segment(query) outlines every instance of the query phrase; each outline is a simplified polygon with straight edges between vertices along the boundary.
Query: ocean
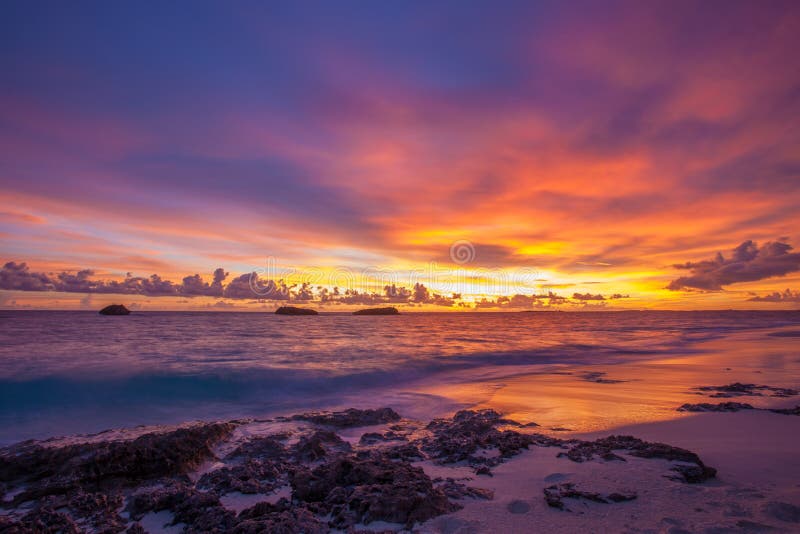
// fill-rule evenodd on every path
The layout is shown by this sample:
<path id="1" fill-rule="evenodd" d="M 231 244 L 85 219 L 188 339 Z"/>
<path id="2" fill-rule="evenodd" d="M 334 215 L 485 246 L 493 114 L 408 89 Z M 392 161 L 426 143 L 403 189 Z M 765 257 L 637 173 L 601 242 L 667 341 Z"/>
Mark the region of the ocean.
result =
<path id="1" fill-rule="evenodd" d="M 112 428 L 202 420 L 263 416 L 322 408 L 391 406 L 402 413 L 420 417 L 439 415 L 470 404 L 489 404 L 493 395 L 518 376 L 571 374 L 582 368 L 612 371 L 638 362 L 676 360 L 712 351 L 764 355 L 760 367 L 774 372 L 770 379 L 798 385 L 797 341 L 800 312 L 645 312 L 405 313 L 398 316 L 355 316 L 335 313 L 301 317 L 254 313 L 141 312 L 122 317 L 67 311 L 1 311 L 0 316 L 0 445 L 31 438 L 94 432 Z"/>

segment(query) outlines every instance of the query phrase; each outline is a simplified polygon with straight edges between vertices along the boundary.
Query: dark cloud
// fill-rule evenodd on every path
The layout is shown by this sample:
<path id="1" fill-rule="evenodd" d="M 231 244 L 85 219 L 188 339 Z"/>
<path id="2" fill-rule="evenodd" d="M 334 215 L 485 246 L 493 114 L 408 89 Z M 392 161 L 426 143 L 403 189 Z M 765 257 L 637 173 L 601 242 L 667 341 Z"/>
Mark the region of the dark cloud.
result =
<path id="1" fill-rule="evenodd" d="M 606 298 L 601 294 L 595 294 L 587 293 L 583 294 L 575 292 L 572 297 L 574 300 L 583 301 L 602 301 Z"/>
<path id="2" fill-rule="evenodd" d="M 517 294 L 510 296 L 501 296 L 494 299 L 483 298 L 476 303 L 476 308 L 494 308 L 521 309 L 532 308 L 536 309 L 557 307 L 567 305 L 578 306 L 582 309 L 593 307 L 606 307 L 607 301 L 630 297 L 618 293 L 608 296 L 600 294 L 580 293 L 574 293 L 572 297 L 562 296 L 552 292 L 544 294 L 535 294 L 531 295 Z"/>
<path id="3" fill-rule="evenodd" d="M 208 296 L 221 297 L 223 294 L 223 287 L 222 282 L 227 278 L 228 274 L 224 269 L 219 268 L 214 271 L 213 282 L 209 284 L 203 281 L 199 274 L 195 274 L 190 276 L 184 277 L 181 287 L 181 294 L 189 296 Z"/>
<path id="4" fill-rule="evenodd" d="M 34 291 L 45 291 L 54 289 L 52 282 L 46 274 L 42 273 L 32 273 L 25 262 L 17 263 L 12 261 L 5 264 L 0 272 L 0 289 L 11 290 Z"/>
<path id="5" fill-rule="evenodd" d="M 777 292 L 777 291 L 767 295 L 759 296 L 758 295 L 748 299 L 748 301 L 759 302 L 771 302 L 775 303 L 788 302 L 800 302 L 800 291 L 793 291 L 787 288 L 784 292 Z"/>
<path id="6" fill-rule="evenodd" d="M 25 263 L 7 262 L 0 271 L 0 290 L 38 291 L 57 291 L 90 295 L 95 293 L 133 295 L 190 297 L 203 296 L 236 300 L 246 300 L 250 303 L 264 303 L 270 301 L 296 301 L 315 302 L 320 304 L 373 305 L 392 304 L 470 307 L 459 293 L 444 295 L 433 291 L 420 282 L 409 288 L 393 284 L 384 286 L 383 292 L 374 292 L 316 286 L 306 283 L 289 285 L 285 281 L 260 278 L 257 272 L 246 273 L 234 277 L 225 285 L 229 274 L 222 268 L 215 269 L 212 283 L 205 282 L 199 274 L 186 276 L 177 284 L 153 274 L 149 277 L 134 277 L 129 273 L 122 281 L 108 281 L 94 278 L 95 272 L 87 268 L 73 273 L 63 272 L 57 274 L 32 272 Z M 485 298 L 476 304 L 476 308 L 507 308 L 512 309 L 539 308 L 623 298 L 628 295 L 616 294 L 609 296 L 575 293 L 571 298 L 549 291 L 543 294 L 502 296 L 492 299 Z"/>
<path id="7" fill-rule="evenodd" d="M 224 298 L 237 299 L 252 299 L 256 298 L 274 300 L 289 300 L 291 295 L 291 288 L 285 284 L 282 280 L 276 282 L 272 280 L 266 280 L 259 278 L 256 272 L 241 275 L 231 280 L 224 289 L 223 294 Z"/>
<path id="8" fill-rule="evenodd" d="M 768 242 L 759 247 L 755 242 L 747 240 L 734 249 L 730 257 L 726 258 L 719 252 L 714 259 L 675 265 L 675 268 L 689 270 L 691 274 L 672 281 L 667 287 L 669 290 L 696 289 L 712 291 L 721 290 L 723 286 L 741 282 L 755 281 L 788 274 L 800 270 L 800 253 L 791 252 L 793 248 L 787 243 L 782 241 Z"/>
<path id="9" fill-rule="evenodd" d="M 336 302 L 344 304 L 372 305 L 381 304 L 430 304 L 449 307 L 456 305 L 456 301 L 460 300 L 461 295 L 453 294 L 450 298 L 431 291 L 423 284 L 418 283 L 411 289 L 393 284 L 385 286 L 383 293 L 369 292 L 360 292 L 356 290 L 347 290 L 340 294 L 338 288 L 334 288 L 334 294 L 323 288 L 319 290 L 320 302 Z"/>

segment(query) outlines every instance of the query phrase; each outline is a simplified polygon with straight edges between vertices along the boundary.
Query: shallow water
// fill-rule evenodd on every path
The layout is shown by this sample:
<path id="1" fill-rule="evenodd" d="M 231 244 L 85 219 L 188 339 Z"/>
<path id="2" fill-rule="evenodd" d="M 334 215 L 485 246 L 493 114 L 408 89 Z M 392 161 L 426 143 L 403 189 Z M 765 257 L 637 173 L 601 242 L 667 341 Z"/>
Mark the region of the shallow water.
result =
<path id="1" fill-rule="evenodd" d="M 736 356 L 767 355 L 777 362 L 779 378 L 794 381 L 799 356 L 793 332 L 800 331 L 800 312 L 788 312 L 420 313 L 378 317 L 326 314 L 310 317 L 292 317 L 247 313 L 137 313 L 124 317 L 108 317 L 89 312 L 0 312 L 0 443 L 143 424 L 173 423 L 185 420 L 267 415 L 292 410 L 327 407 L 392 405 L 414 416 L 437 415 L 460 406 L 490 403 L 500 389 L 522 407 L 557 403 L 562 386 L 533 391 L 521 386 L 520 377 L 541 372 L 552 378 L 584 367 L 602 372 L 617 364 L 617 374 L 628 372 L 641 362 L 653 362 L 711 353 L 738 361 Z M 597 396 L 607 396 L 610 390 L 600 387 Z M 769 369 L 769 360 L 759 366 Z"/>

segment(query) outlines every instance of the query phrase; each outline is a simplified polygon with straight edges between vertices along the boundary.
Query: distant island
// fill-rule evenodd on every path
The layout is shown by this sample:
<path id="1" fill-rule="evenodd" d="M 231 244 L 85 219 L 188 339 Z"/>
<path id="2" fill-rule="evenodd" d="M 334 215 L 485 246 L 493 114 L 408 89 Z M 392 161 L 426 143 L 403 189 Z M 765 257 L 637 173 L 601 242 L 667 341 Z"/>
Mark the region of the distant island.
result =
<path id="1" fill-rule="evenodd" d="M 318 315 L 317 311 L 312 309 L 304 308 L 289 306 L 278 307 L 274 314 L 283 315 Z"/>
<path id="2" fill-rule="evenodd" d="M 375 308 L 358 310 L 353 312 L 353 315 L 398 315 L 399 311 L 393 307 L 385 307 L 381 308 Z"/>
<path id="3" fill-rule="evenodd" d="M 102 315 L 129 315 L 131 311 L 123 305 L 112 304 L 101 309 L 98 313 Z"/>

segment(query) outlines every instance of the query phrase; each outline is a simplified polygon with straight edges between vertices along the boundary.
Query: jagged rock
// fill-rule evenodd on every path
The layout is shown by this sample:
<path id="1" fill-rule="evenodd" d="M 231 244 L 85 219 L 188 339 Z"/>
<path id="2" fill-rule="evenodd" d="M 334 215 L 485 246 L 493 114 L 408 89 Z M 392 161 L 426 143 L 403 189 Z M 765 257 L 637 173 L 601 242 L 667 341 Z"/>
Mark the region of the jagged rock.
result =
<path id="1" fill-rule="evenodd" d="M 716 476 L 716 469 L 702 465 L 687 465 L 679 464 L 672 467 L 671 470 L 678 474 L 675 476 L 668 476 L 668 478 L 675 480 L 693 484 L 702 482 Z"/>
<path id="2" fill-rule="evenodd" d="M 197 482 L 197 488 L 212 489 L 221 494 L 232 492 L 239 492 L 245 494 L 268 493 L 280 486 L 284 485 L 285 474 L 288 468 L 287 464 L 270 460 L 261 460 L 251 458 L 238 465 L 226 466 L 204 474 Z"/>
<path id="3" fill-rule="evenodd" d="M 716 398 L 723 398 L 739 396 L 763 396 L 764 392 L 768 392 L 774 397 L 786 397 L 800 395 L 800 391 L 788 388 L 782 388 L 755 384 L 735 382 L 731 384 L 719 386 L 703 386 L 694 389 L 700 391 L 715 392 L 709 396 Z"/>
<path id="4" fill-rule="evenodd" d="M 364 309 L 358 310 L 353 312 L 353 315 L 398 315 L 399 311 L 393 307 L 384 307 L 382 308 L 378 308 Z"/>
<path id="5" fill-rule="evenodd" d="M 532 436 L 509 430 L 499 431 L 495 427 L 502 424 L 517 424 L 516 422 L 501 418 L 500 414 L 492 409 L 475 411 L 465 410 L 456 413 L 451 420 L 437 419 L 425 427 L 432 432 L 433 436 L 422 441 L 422 448 L 432 457 L 445 464 L 466 461 L 472 464 L 488 464 L 495 465 L 529 447 L 536 440 Z M 498 449 L 501 458 L 489 458 L 474 455 L 479 448 L 487 449 L 494 448 Z"/>
<path id="6" fill-rule="evenodd" d="M 329 532 L 328 526 L 314 516 L 314 514 L 305 507 L 293 505 L 285 499 L 281 499 L 275 504 L 264 502 L 258 504 L 241 512 L 238 517 L 239 523 L 232 529 L 232 534 L 259 534 L 267 532 L 274 534 L 320 534 Z"/>
<path id="7" fill-rule="evenodd" d="M 123 305 L 112 304 L 101 309 L 98 313 L 102 315 L 129 315 L 131 311 Z"/>
<path id="8" fill-rule="evenodd" d="M 32 533 L 41 534 L 80 534 L 82 531 L 66 514 L 58 512 L 49 507 L 39 507 L 26 514 L 18 520 L 0 516 L 0 530 L 5 534 L 28 534 Z"/>
<path id="9" fill-rule="evenodd" d="M 399 434 L 393 431 L 388 431 L 383 433 L 371 432 L 366 433 L 361 436 L 359 442 L 360 445 L 373 445 L 377 443 L 382 443 L 392 441 L 407 441 L 407 437 L 405 435 Z"/>
<path id="10" fill-rule="evenodd" d="M 737 412 L 743 410 L 751 410 L 755 408 L 751 405 L 746 403 L 732 402 L 725 402 L 716 404 L 708 403 L 691 404 L 687 403 L 678 408 L 677 411 L 686 412 Z"/>
<path id="11" fill-rule="evenodd" d="M 74 517 L 82 518 L 100 530 L 112 528 L 119 528 L 120 532 L 124 528 L 125 522 L 118 513 L 123 504 L 122 494 L 118 492 L 100 492 L 88 493 L 81 491 L 76 491 L 69 500 L 68 507 Z"/>
<path id="12" fill-rule="evenodd" d="M 310 471 L 306 469 L 296 470 L 290 478 L 294 498 L 309 503 L 315 503 L 319 513 L 330 513 L 331 525 L 337 528 L 346 528 L 358 523 L 366 524 L 378 520 L 404 524 L 408 526 L 460 508 L 457 504 L 450 502 L 443 491 L 434 487 L 431 480 L 422 469 L 405 462 L 392 461 L 375 452 L 367 457 L 341 456 Z"/>
<path id="13" fill-rule="evenodd" d="M 177 429 L 173 431 L 148 433 L 130 441 L 114 441 L 72 444 L 61 447 L 44 446 L 35 442 L 23 442 L 0 452 L 0 479 L 30 485 L 14 498 L 15 503 L 54 494 L 62 494 L 79 487 L 93 488 L 101 484 L 116 483 L 126 485 L 141 480 L 181 474 L 213 455 L 210 447 L 232 432 L 234 425 L 229 423 L 210 423 Z"/>
<path id="14" fill-rule="evenodd" d="M 564 456 L 578 463 L 590 460 L 595 456 L 610 460 L 625 460 L 613 452 L 616 451 L 625 451 L 628 455 L 644 458 L 656 458 L 679 462 L 686 464 L 694 464 L 689 466 L 684 465 L 673 467 L 673 471 L 677 472 L 683 481 L 690 483 L 700 482 L 716 476 L 716 470 L 704 464 L 698 455 L 688 450 L 660 443 L 647 442 L 631 436 L 611 436 L 593 441 L 581 441 L 574 445 L 565 453 L 560 453 L 559 456 Z"/>
<path id="15" fill-rule="evenodd" d="M 633 500 L 637 498 L 636 492 L 616 492 L 606 495 L 594 492 L 588 492 L 577 489 L 574 483 L 563 483 L 546 487 L 543 491 L 548 506 L 562 510 L 569 510 L 564 503 L 564 499 L 568 498 L 588 500 L 593 502 L 605 504 L 623 502 Z"/>
<path id="16" fill-rule="evenodd" d="M 288 452 L 282 442 L 290 437 L 288 433 L 282 433 L 265 436 L 254 437 L 243 443 L 226 456 L 226 460 L 244 457 L 248 458 L 253 457 L 261 459 L 266 459 L 275 460 L 284 459 L 288 456 Z"/>
<path id="17" fill-rule="evenodd" d="M 320 459 L 333 452 L 349 452 L 351 448 L 350 444 L 342 440 L 338 435 L 331 431 L 325 430 L 315 431 L 311 436 L 302 436 L 293 449 L 293 454 L 297 461 L 304 462 L 312 462 Z"/>
<path id="18" fill-rule="evenodd" d="M 409 463 L 426 457 L 442 463 L 465 462 L 479 474 L 491 475 L 490 468 L 531 446 L 560 447 L 572 461 L 625 460 L 620 454 L 673 461 L 672 478 L 688 482 L 702 482 L 716 473 L 690 451 L 626 436 L 613 436 L 594 441 L 559 439 L 539 434 L 525 434 L 500 428 L 519 425 L 492 410 L 460 411 L 451 418 L 434 420 L 424 429 L 406 422 L 389 426 L 390 430 L 363 434 L 360 447 L 354 448 L 331 429 L 397 422 L 401 417 L 389 408 L 303 414 L 275 421 L 308 421 L 289 432 L 248 438 L 221 460 L 215 458 L 211 447 L 230 436 L 240 421 L 191 425 L 169 431 L 150 432 L 135 439 L 84 442 L 64 446 L 30 441 L 0 450 L 0 492 L 14 494 L 12 506 L 31 500 L 13 516 L 0 516 L 1 532 L 75 532 L 87 529 L 98 532 L 144 532 L 138 521 L 148 512 L 170 511 L 174 524 L 184 523 L 184 532 L 325 532 L 332 528 L 355 532 L 355 525 L 379 521 L 400 523 L 411 529 L 414 524 L 461 508 L 453 499 L 492 499 L 492 491 L 471 487 L 457 479 L 430 479 L 422 469 Z M 237 516 L 222 505 L 218 496 L 232 492 L 253 494 L 268 493 L 290 484 L 294 499 L 273 505 L 261 503 Z M 634 498 L 625 493 L 603 495 L 551 486 L 549 491 L 574 491 L 578 498 L 615 502 Z M 210 458 L 223 463 L 193 482 L 186 474 Z M 124 504 L 131 521 L 123 520 L 119 512 Z M 298 438 L 291 446 L 286 441 L 291 437 Z"/>
<path id="19" fill-rule="evenodd" d="M 394 460 L 413 461 L 423 459 L 423 455 L 415 445 L 408 443 L 406 444 L 394 445 L 383 447 L 381 448 L 381 452 L 386 458 Z"/>
<path id="20" fill-rule="evenodd" d="M 443 491 L 448 498 L 455 499 L 463 499 L 468 498 L 486 500 L 490 500 L 494 498 L 494 492 L 487 489 L 471 487 L 459 482 L 449 477 L 443 480 L 439 479 L 435 480 L 437 487 Z"/>
<path id="21" fill-rule="evenodd" d="M 351 408 L 343 411 L 332 412 L 309 413 L 294 415 L 290 419 L 308 421 L 320 425 L 326 425 L 339 428 L 344 428 L 376 425 L 399 421 L 402 417 L 390 408 L 386 407 L 377 409 L 366 409 L 364 410 Z"/>
<path id="22" fill-rule="evenodd" d="M 280 315 L 318 315 L 318 312 L 315 310 L 307 308 L 303 308 L 291 306 L 283 306 L 276 309 L 275 314 Z"/>
<path id="23" fill-rule="evenodd" d="M 185 523 L 185 532 L 225 532 L 229 530 L 235 525 L 236 517 L 234 513 L 224 508 L 215 493 L 198 491 L 183 483 L 178 482 L 137 492 L 130 497 L 128 501 L 127 511 L 133 520 L 138 521 L 147 513 L 168 510 L 173 513 L 174 517 L 172 524 Z"/>

